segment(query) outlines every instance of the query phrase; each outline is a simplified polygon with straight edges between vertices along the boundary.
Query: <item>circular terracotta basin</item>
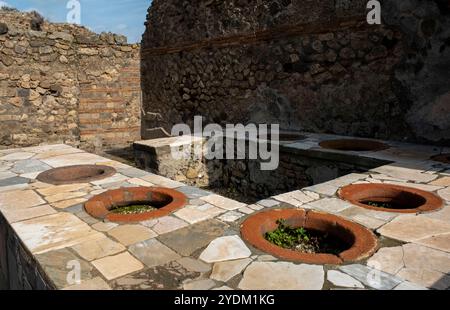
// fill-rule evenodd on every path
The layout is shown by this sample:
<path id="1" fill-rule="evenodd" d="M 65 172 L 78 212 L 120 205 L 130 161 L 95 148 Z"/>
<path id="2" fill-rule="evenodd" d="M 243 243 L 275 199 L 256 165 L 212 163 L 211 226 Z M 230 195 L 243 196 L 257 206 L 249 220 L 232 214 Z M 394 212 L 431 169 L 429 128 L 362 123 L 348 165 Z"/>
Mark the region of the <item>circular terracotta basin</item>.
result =
<path id="1" fill-rule="evenodd" d="M 450 153 L 443 153 L 445 154 L 441 154 L 434 156 L 431 157 L 431 160 L 448 164 L 450 164 Z"/>
<path id="2" fill-rule="evenodd" d="M 75 165 L 73 166 L 69 166 L 52 169 L 46 171 L 38 175 L 37 179 L 42 182 L 55 185 L 71 184 L 80 183 L 86 183 L 103 179 L 111 176 L 115 174 L 116 170 L 112 167 L 100 165 Z"/>
<path id="3" fill-rule="evenodd" d="M 187 197 L 182 193 L 172 189 L 155 187 L 136 187 L 132 188 L 123 188 L 107 191 L 92 198 L 86 202 L 84 206 L 87 213 L 94 217 L 102 220 L 106 219 L 113 222 L 139 222 L 161 217 L 168 215 L 185 206 L 187 202 Z M 149 212 L 134 214 L 121 214 L 110 212 L 116 208 L 140 204 L 147 204 L 153 206 L 157 210 L 149 210 Z"/>
<path id="4" fill-rule="evenodd" d="M 388 149 L 390 146 L 384 143 L 372 140 L 356 139 L 338 139 L 334 140 L 328 140 L 324 141 L 319 144 L 322 148 L 335 150 L 346 151 L 358 151 L 362 152 L 373 151 L 378 151 Z"/>
<path id="5" fill-rule="evenodd" d="M 258 249 L 279 258 L 296 262 L 302 262 L 314 264 L 341 264 L 345 262 L 352 262 L 364 259 L 370 256 L 376 251 L 377 245 L 377 240 L 375 236 L 371 231 L 356 223 L 348 221 L 340 217 L 334 215 L 307 210 L 297 209 L 275 209 L 258 213 L 248 218 L 241 226 L 241 234 L 244 239 Z M 265 239 L 265 233 L 276 230 L 278 226 L 277 221 L 281 219 L 285 220 L 287 225 L 293 228 L 304 227 L 304 228 L 321 232 L 325 232 L 341 241 L 347 245 L 347 249 L 337 255 L 325 253 L 311 254 L 288 249 L 278 246 L 270 242 Z"/>
<path id="6" fill-rule="evenodd" d="M 339 197 L 352 203 L 360 207 L 377 211 L 404 213 L 414 213 L 427 212 L 437 210 L 443 208 L 443 200 L 438 196 L 433 193 L 414 188 L 387 184 L 371 184 L 356 184 L 343 187 L 339 191 Z M 385 204 L 389 205 L 389 208 L 377 206 Z"/>

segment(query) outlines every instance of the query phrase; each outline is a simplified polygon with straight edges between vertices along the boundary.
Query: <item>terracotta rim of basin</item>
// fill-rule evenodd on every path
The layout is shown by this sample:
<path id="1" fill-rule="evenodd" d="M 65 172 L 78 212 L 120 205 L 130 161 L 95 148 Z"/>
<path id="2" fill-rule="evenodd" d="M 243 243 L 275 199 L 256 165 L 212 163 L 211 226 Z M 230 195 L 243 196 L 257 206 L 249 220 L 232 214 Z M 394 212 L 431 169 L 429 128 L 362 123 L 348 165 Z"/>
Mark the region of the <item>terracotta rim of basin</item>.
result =
<path id="1" fill-rule="evenodd" d="M 107 178 L 114 175 L 116 171 L 113 167 L 102 165 L 75 165 L 71 166 L 68 166 L 51 169 L 41 173 L 37 176 L 37 180 L 46 183 L 56 185 L 72 184 L 81 183 L 87 183 Z"/>
<path id="2" fill-rule="evenodd" d="M 358 139 L 335 139 L 333 140 L 329 140 L 323 141 L 319 144 L 322 148 L 335 150 L 346 151 L 359 151 L 363 152 L 374 151 L 379 151 L 384 150 L 390 148 L 388 144 L 381 142 L 372 140 Z"/>
<path id="3" fill-rule="evenodd" d="M 401 213 L 413 213 L 428 212 L 438 210 L 442 208 L 444 204 L 442 199 L 440 197 L 433 193 L 410 187 L 386 184 L 374 184 L 368 183 L 366 184 L 355 184 L 346 186 L 340 189 L 338 194 L 340 198 L 360 207 L 372 210 L 379 211 Z M 395 203 L 400 206 L 406 206 L 399 208 L 386 208 L 368 205 L 368 201 Z"/>
<path id="4" fill-rule="evenodd" d="M 443 163 L 450 164 L 450 153 L 446 153 L 437 155 L 431 157 L 431 160 Z"/>
<path id="5" fill-rule="evenodd" d="M 123 188 L 107 191 L 92 198 L 86 202 L 84 206 L 87 213 L 96 218 L 103 220 L 105 219 L 114 222 L 139 222 L 161 217 L 166 216 L 174 212 L 183 207 L 187 204 L 187 197 L 182 193 L 172 189 L 159 187 L 131 187 L 129 188 Z M 148 212 L 136 214 L 122 214 L 112 213 L 111 208 L 133 204 L 144 204 L 144 203 L 161 205 L 155 210 L 151 210 Z"/>
<path id="6" fill-rule="evenodd" d="M 336 265 L 348 262 L 353 262 L 364 259 L 374 254 L 377 248 L 377 238 L 370 230 L 358 224 L 334 215 L 309 210 L 297 209 L 275 209 L 261 212 L 249 217 L 241 226 L 241 234 L 244 240 L 260 250 L 277 257 L 283 259 L 296 262 L 302 262 L 314 264 L 332 264 Z M 287 225 L 294 228 L 301 227 L 326 232 L 333 235 L 348 244 L 349 248 L 337 255 L 325 253 L 312 254 L 300 252 L 280 247 L 266 240 L 264 235 L 268 232 L 276 230 L 278 226 L 277 221 L 281 219 L 285 220 Z"/>

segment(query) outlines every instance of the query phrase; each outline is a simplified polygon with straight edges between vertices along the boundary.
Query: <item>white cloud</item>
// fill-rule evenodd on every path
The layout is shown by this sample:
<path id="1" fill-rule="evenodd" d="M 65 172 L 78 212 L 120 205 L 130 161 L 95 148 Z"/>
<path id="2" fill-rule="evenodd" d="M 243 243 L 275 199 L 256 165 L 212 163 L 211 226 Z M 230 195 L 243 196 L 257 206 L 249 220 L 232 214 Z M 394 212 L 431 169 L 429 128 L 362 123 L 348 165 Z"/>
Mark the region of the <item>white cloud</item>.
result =
<path id="1" fill-rule="evenodd" d="M 3 1 L 0 1 L 0 7 L 10 7 L 12 6 L 7 3 L 8 2 Z"/>
<path id="2" fill-rule="evenodd" d="M 33 7 L 30 7 L 24 10 L 26 12 L 30 12 L 34 11 L 42 15 L 44 14 L 38 9 Z"/>
<path id="3" fill-rule="evenodd" d="M 129 27 L 125 24 L 119 24 L 115 27 L 119 30 L 124 30 L 128 28 Z"/>

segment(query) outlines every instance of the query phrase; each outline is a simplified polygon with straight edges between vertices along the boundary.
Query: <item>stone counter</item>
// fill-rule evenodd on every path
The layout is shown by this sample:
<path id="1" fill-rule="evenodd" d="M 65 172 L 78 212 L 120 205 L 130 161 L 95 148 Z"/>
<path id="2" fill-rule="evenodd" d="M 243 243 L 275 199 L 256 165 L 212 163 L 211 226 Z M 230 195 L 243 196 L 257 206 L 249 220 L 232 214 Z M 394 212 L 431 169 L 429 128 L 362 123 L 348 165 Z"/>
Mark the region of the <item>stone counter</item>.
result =
<path id="1" fill-rule="evenodd" d="M 435 153 L 434 147 L 392 143 L 391 149 L 364 156 L 393 162 L 363 172 L 346 175 L 324 183 L 266 198 L 254 204 L 248 205 L 95 155 L 84 152 L 66 145 L 53 145 L 0 151 L 0 192 L 1 232 L 0 279 L 6 287 L 24 289 L 230 289 L 331 289 L 354 288 L 377 289 L 445 289 L 450 287 L 450 238 L 450 166 L 426 160 Z M 379 235 L 380 250 L 369 259 L 354 264 L 338 266 L 301 264 L 284 261 L 263 253 L 242 241 L 239 231 L 239 224 L 250 215 L 265 209 L 285 207 L 311 209 L 338 215 L 367 227 Z M 109 222 L 101 222 L 84 212 L 83 203 L 93 196 L 112 188 L 154 185 L 173 188 L 186 194 L 189 200 L 187 206 L 166 217 L 139 223 L 122 225 Z M 433 213 L 406 215 L 361 209 L 337 198 L 336 193 L 341 186 L 363 182 L 402 184 L 434 192 L 447 202 L 442 210 Z M 37 174 L 52 168 L 75 164 L 99 164 L 113 166 L 118 173 L 106 179 L 89 183 L 55 186 L 36 181 Z M 291 143 L 292 148 L 307 149 L 322 138 L 310 136 L 314 141 Z M 379 281 L 371 281 L 369 276 L 378 270 Z M 76 283 L 74 268 L 80 271 L 80 283 Z M 286 286 L 273 287 L 272 283 L 286 283 Z"/>

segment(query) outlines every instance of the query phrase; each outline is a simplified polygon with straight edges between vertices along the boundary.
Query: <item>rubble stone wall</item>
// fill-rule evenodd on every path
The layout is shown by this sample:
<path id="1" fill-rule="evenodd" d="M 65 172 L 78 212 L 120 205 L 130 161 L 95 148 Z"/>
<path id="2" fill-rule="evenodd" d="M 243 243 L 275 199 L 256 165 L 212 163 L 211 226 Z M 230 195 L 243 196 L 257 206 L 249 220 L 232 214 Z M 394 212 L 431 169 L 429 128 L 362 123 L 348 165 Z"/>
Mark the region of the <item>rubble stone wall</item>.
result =
<path id="1" fill-rule="evenodd" d="M 50 143 L 66 143 L 92 151 L 127 145 L 140 138 L 140 46 L 127 44 L 125 37 L 112 34 L 95 34 L 82 27 L 66 24 L 43 23 L 38 31 L 31 29 L 31 15 L 27 13 L 0 11 L 0 148 L 22 147 Z"/>
<path id="2" fill-rule="evenodd" d="M 39 265 L 20 240 L 6 219 L 0 213 L 0 289 L 5 290 L 50 290 L 54 289 L 54 285 L 46 278 L 45 274 Z"/>
<path id="3" fill-rule="evenodd" d="M 142 134 L 144 138 L 152 128 L 163 127 L 170 132 L 173 125 L 182 122 L 192 124 L 195 115 L 202 115 L 206 123 L 279 123 L 283 129 L 288 129 L 446 145 L 450 144 L 450 7 L 447 0 L 414 1 L 381 0 L 382 25 L 369 25 L 366 20 L 367 0 L 207 0 L 184 1 L 182 5 L 173 0 L 154 0 L 148 12 L 147 27 L 142 43 L 142 67 L 143 103 Z"/>

